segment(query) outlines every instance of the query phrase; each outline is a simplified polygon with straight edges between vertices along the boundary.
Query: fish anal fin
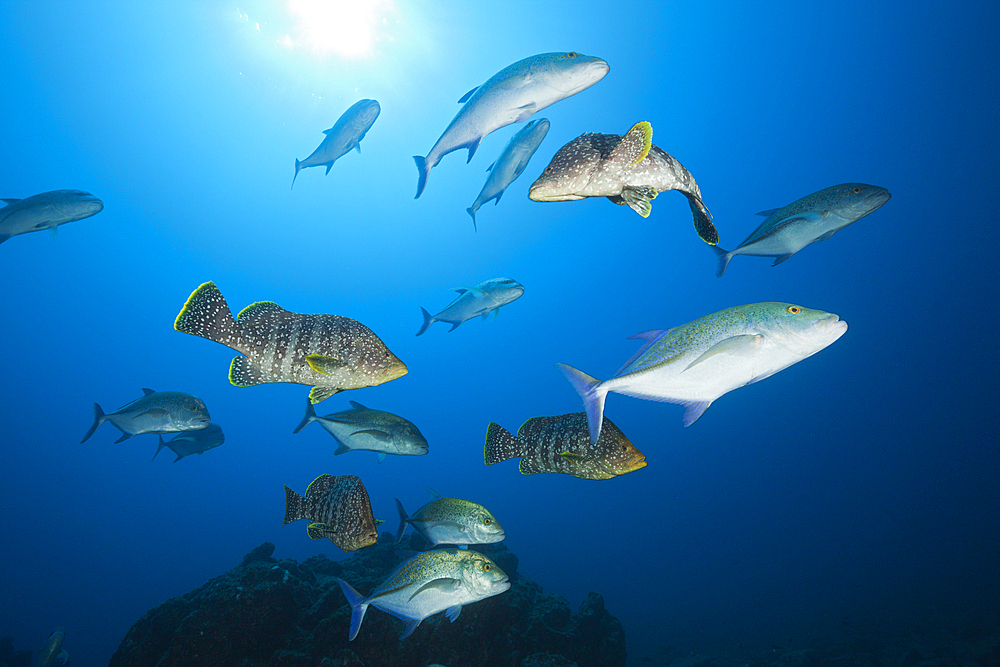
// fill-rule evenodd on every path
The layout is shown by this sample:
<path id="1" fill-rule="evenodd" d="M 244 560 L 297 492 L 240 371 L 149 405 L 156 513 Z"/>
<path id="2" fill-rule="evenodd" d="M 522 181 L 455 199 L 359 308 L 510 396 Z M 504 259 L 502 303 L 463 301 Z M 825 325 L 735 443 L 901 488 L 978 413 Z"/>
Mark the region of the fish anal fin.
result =
<path id="1" fill-rule="evenodd" d="M 708 400 L 706 401 L 681 403 L 686 409 L 683 418 L 683 426 L 687 427 L 697 421 L 708 408 L 711 404 L 713 400 Z"/>
<path id="2" fill-rule="evenodd" d="M 719 354 L 742 356 L 755 352 L 763 343 L 765 337 L 761 334 L 743 334 L 727 338 L 713 345 L 685 368 L 682 372 L 686 372 L 695 366 Z"/>
<path id="3" fill-rule="evenodd" d="M 522 458 L 518 468 L 521 474 L 527 475 L 543 473 L 551 471 L 542 469 L 534 459 L 530 458 Z"/>
<path id="4" fill-rule="evenodd" d="M 794 253 L 789 254 L 777 256 L 772 266 L 776 266 L 782 263 L 790 258 Z"/>

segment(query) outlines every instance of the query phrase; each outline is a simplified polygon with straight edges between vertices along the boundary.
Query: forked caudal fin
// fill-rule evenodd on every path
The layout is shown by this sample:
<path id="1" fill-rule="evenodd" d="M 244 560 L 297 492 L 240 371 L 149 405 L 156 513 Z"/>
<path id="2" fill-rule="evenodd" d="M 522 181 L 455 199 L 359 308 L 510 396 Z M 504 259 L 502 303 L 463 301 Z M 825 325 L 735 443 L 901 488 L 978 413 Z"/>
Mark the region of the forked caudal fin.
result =
<path id="1" fill-rule="evenodd" d="M 566 364 L 556 363 L 557 367 L 563 374 L 582 398 L 587 416 L 591 444 L 596 444 L 600 434 L 603 421 L 603 412 L 607 390 L 602 387 L 602 382 Z"/>
<path id="2" fill-rule="evenodd" d="M 316 420 L 317 416 L 311 400 L 307 400 L 305 415 L 297 427 L 293 430 L 293 434 L 300 431 L 311 422 Z"/>
<path id="3" fill-rule="evenodd" d="M 726 270 L 728 265 L 732 258 L 732 255 L 727 251 L 721 248 L 717 245 L 709 245 L 710 249 L 717 255 L 717 277 L 722 277 Z"/>
<path id="4" fill-rule="evenodd" d="M 418 170 L 418 184 L 415 199 L 420 197 L 426 185 L 430 169 L 434 165 L 428 165 L 424 156 L 413 156 Z"/>
<path id="5" fill-rule="evenodd" d="M 357 635 L 359 630 L 368 606 L 359 593 L 344 580 L 337 578 L 337 581 L 345 595 L 352 610 L 352 614 L 349 635 L 349 641 L 352 641 Z"/>
<path id="6" fill-rule="evenodd" d="M 397 530 L 394 544 L 398 544 L 401 541 L 406 528 L 408 516 L 400 500 L 396 499 L 395 500 L 399 517 L 399 524 Z"/>
<path id="7" fill-rule="evenodd" d="M 94 421 L 92 425 L 80 442 L 83 443 L 91 437 L 95 433 L 97 429 L 107 418 L 100 405 L 95 402 L 94 405 L 94 415 L 95 413 Z"/>
<path id="8" fill-rule="evenodd" d="M 433 322 L 436 321 L 430 314 L 427 310 L 421 307 L 423 318 L 423 323 L 420 329 L 415 336 L 419 336 L 426 332 L 426 331 Z"/>

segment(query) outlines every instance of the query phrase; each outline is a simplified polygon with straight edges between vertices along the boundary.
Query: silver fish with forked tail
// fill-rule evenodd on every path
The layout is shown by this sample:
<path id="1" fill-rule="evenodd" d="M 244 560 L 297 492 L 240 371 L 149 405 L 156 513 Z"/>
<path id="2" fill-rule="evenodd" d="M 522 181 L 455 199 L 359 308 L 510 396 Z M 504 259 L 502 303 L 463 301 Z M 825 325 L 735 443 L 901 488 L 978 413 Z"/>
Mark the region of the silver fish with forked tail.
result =
<path id="1" fill-rule="evenodd" d="M 0 200 L 6 204 L 0 211 L 0 244 L 13 236 L 50 228 L 54 234 L 58 226 L 64 224 L 93 216 L 102 211 L 105 206 L 102 201 L 88 192 L 77 190 L 55 190 L 34 195 L 23 199 L 5 198 Z"/>
<path id="2" fill-rule="evenodd" d="M 602 79 L 609 70 L 608 63 L 599 58 L 571 52 L 539 54 L 519 61 L 503 69 L 482 85 L 472 89 L 458 101 L 464 105 L 426 156 L 414 156 L 419 175 L 416 199 L 422 194 L 430 171 L 444 155 L 463 148 L 468 149 L 467 162 L 471 160 L 482 139 L 493 131 L 513 123 L 525 121 L 538 111 L 590 87 Z"/>
<path id="3" fill-rule="evenodd" d="M 861 183 L 846 183 L 829 187 L 802 198 L 782 208 L 763 211 L 757 214 L 768 218 L 741 244 L 730 252 L 713 245 L 712 249 L 718 257 L 717 277 L 722 276 L 732 258 L 738 255 L 767 256 L 776 258 L 772 266 L 780 264 L 809 244 L 828 239 L 836 232 L 878 209 L 890 199 L 891 195 L 885 188 Z"/>
<path id="4" fill-rule="evenodd" d="M 143 387 L 143 396 L 127 404 L 110 414 L 105 414 L 100 405 L 94 402 L 94 422 L 81 441 L 85 442 L 92 436 L 100 425 L 108 421 L 124 434 L 115 442 L 121 442 L 135 435 L 148 433 L 157 434 L 199 430 L 207 427 L 211 420 L 205 403 L 199 398 L 183 392 L 171 391 L 159 392 Z"/>
<path id="5" fill-rule="evenodd" d="M 225 442 L 225 437 L 220 425 L 211 422 L 207 427 L 193 431 L 184 432 L 167 441 L 163 439 L 162 435 L 158 435 L 159 443 L 153 458 L 154 459 L 165 446 L 176 454 L 175 463 L 187 456 L 195 454 L 200 455 L 206 451 L 219 446 Z"/>
<path id="6" fill-rule="evenodd" d="M 336 122 L 333 127 L 323 132 L 326 137 L 310 156 L 301 161 L 295 159 L 295 173 L 293 177 L 292 188 L 300 170 L 308 167 L 325 166 L 327 175 L 337 159 L 353 149 L 361 152 L 360 142 L 374 123 L 380 113 L 380 106 L 377 101 L 370 99 L 362 99 L 350 107 Z"/>
<path id="7" fill-rule="evenodd" d="M 416 336 L 422 335 L 433 322 L 442 321 L 452 324 L 451 332 L 462 323 L 480 315 L 484 320 L 492 313 L 494 318 L 498 315 L 500 307 L 520 298 L 524 292 L 524 286 L 511 278 L 496 278 L 482 282 L 474 287 L 457 289 L 459 296 L 442 311 L 433 316 L 425 309 L 421 307 L 424 321 Z"/>
<path id="8" fill-rule="evenodd" d="M 428 453 L 428 443 L 417 427 L 412 422 L 392 413 L 368 408 L 355 401 L 350 401 L 352 409 L 320 417 L 316 413 L 311 402 L 307 400 L 305 417 L 292 432 L 297 433 L 310 423 L 315 421 L 331 434 L 338 445 L 334 454 L 338 455 L 355 450 L 374 451 L 377 455 L 380 464 L 388 454 L 401 455 L 424 455 Z"/>
<path id="9" fill-rule="evenodd" d="M 638 122 L 626 135 L 586 133 L 561 148 L 529 190 L 529 198 L 538 202 L 570 201 L 593 197 L 606 197 L 616 204 L 627 205 L 643 217 L 648 217 L 651 211 L 651 200 L 664 191 L 677 190 L 688 199 L 697 233 L 708 244 L 718 243 L 718 235 L 708 210 L 704 205 L 699 187 L 691 173 L 669 153 L 652 144 L 652 127 L 647 121 Z"/>
<path id="10" fill-rule="evenodd" d="M 494 516 L 484 506 L 471 501 L 453 498 L 445 498 L 428 487 L 433 499 L 409 516 L 398 498 L 396 502 L 400 520 L 396 535 L 396 544 L 401 541 L 407 525 L 411 527 L 432 545 L 447 544 L 462 545 L 495 543 L 505 539 L 505 532 Z"/>
<path id="11" fill-rule="evenodd" d="M 378 385 L 405 375 L 407 368 L 368 327 L 354 319 L 328 314 L 302 314 L 289 311 L 270 301 L 257 302 L 243 309 L 235 319 L 225 299 L 213 282 L 205 282 L 192 293 L 175 319 L 174 328 L 182 332 L 207 338 L 231 348 L 244 355 L 235 357 L 230 365 L 229 378 L 233 386 L 246 387 L 273 382 L 286 382 L 311 385 L 309 399 L 316 404 L 340 391 Z"/>

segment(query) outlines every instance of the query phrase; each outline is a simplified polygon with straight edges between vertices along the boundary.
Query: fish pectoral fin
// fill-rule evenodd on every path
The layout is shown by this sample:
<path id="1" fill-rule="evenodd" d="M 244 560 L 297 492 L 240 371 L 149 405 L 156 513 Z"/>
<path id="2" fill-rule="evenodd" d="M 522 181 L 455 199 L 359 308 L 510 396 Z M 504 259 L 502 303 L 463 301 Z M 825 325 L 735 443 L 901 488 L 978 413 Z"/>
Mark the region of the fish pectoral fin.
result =
<path id="1" fill-rule="evenodd" d="M 744 334 L 731 337 L 718 342 L 703 353 L 685 368 L 684 372 L 716 355 L 723 354 L 742 356 L 753 352 L 757 350 L 763 342 L 764 336 L 760 334 Z"/>
<path id="2" fill-rule="evenodd" d="M 558 454 L 570 463 L 576 465 L 581 465 L 590 460 L 590 457 L 572 453 L 567 451 L 565 451 Z"/>
<path id="3" fill-rule="evenodd" d="M 309 393 L 309 400 L 314 404 L 318 403 L 328 398 L 341 391 L 339 388 L 326 386 L 314 386 Z"/>
<path id="4" fill-rule="evenodd" d="M 305 357 L 306 361 L 312 370 L 320 373 L 327 374 L 335 373 L 347 367 L 347 364 L 337 359 L 328 356 L 317 354 L 312 354 Z"/>
<path id="5" fill-rule="evenodd" d="M 440 593 L 447 594 L 451 593 L 458 589 L 461 585 L 461 581 L 453 578 L 440 578 L 429 581 L 419 588 L 409 597 L 410 602 L 419 594 L 426 591 L 436 591 Z"/>
<path id="6" fill-rule="evenodd" d="M 463 104 L 469 100 L 472 96 L 479 88 L 479 85 L 470 90 L 458 100 L 458 103 Z"/>
<path id="7" fill-rule="evenodd" d="M 146 416 L 153 416 L 168 415 L 169 413 L 166 409 L 160 408 L 152 408 L 136 414 L 131 417 L 132 420 L 138 419 L 138 418 Z"/>
<path id="8" fill-rule="evenodd" d="M 333 532 L 326 523 L 314 522 L 307 525 L 307 533 L 310 539 L 314 540 L 323 539 Z"/>
<path id="9" fill-rule="evenodd" d="M 515 111 L 519 112 L 514 121 L 515 122 L 521 122 L 526 120 L 529 118 L 538 110 L 536 102 L 531 102 L 515 109 Z"/>
<path id="10" fill-rule="evenodd" d="M 616 147 L 612 150 L 607 159 L 624 168 L 632 166 L 646 158 L 652 146 L 652 127 L 648 121 L 640 121 L 621 139 Z"/>
<path id="11" fill-rule="evenodd" d="M 376 429 L 364 429 L 355 431 L 350 435 L 366 434 L 379 441 L 384 443 L 386 442 L 390 442 L 392 438 L 390 434 L 384 431 Z"/>
<path id="12" fill-rule="evenodd" d="M 475 298 L 479 299 L 484 297 L 488 294 L 484 290 L 474 287 L 465 287 L 461 288 L 456 288 L 454 291 L 461 295 L 467 292 L 471 294 Z"/>
<path id="13" fill-rule="evenodd" d="M 462 605 L 454 605 L 446 609 L 445 614 L 450 622 L 454 622 L 459 616 L 462 610 Z"/>

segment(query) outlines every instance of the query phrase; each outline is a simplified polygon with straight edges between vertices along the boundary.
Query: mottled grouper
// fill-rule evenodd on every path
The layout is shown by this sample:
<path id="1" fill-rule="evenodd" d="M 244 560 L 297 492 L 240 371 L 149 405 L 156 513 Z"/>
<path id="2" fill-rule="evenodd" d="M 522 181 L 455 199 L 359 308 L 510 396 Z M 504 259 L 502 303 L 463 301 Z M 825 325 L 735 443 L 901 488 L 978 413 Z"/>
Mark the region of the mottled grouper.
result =
<path id="1" fill-rule="evenodd" d="M 234 386 L 246 387 L 273 382 L 287 382 L 311 385 L 310 400 L 317 403 L 341 391 L 378 385 L 405 375 L 407 368 L 368 327 L 353 319 L 329 314 L 301 314 L 288 311 L 269 301 L 257 302 L 243 309 L 234 320 L 225 299 L 213 282 L 205 282 L 192 293 L 176 318 L 174 328 L 179 331 L 213 340 L 246 355 L 233 358 L 228 377 Z"/>
<path id="2" fill-rule="evenodd" d="M 361 152 L 360 142 L 374 123 L 380 113 L 380 105 L 376 100 L 362 99 L 350 107 L 336 122 L 330 129 L 323 131 L 326 137 L 310 156 L 301 161 L 295 159 L 295 173 L 293 177 L 292 188 L 300 170 L 308 167 L 325 166 L 327 175 L 337 159 L 353 149 Z"/>
<path id="3" fill-rule="evenodd" d="M 401 502 L 395 499 L 400 520 L 396 535 L 396 544 L 401 541 L 408 523 L 432 545 L 446 544 L 453 545 L 482 544 L 500 542 L 505 538 L 505 532 L 497 520 L 484 506 L 471 501 L 453 498 L 445 498 L 431 489 L 427 489 L 434 498 L 411 515 L 407 514 Z"/>
<path id="4" fill-rule="evenodd" d="M 0 200 L 7 205 L 0 209 L 0 244 L 13 236 L 50 228 L 54 234 L 59 225 L 91 217 L 102 211 L 104 207 L 103 202 L 88 192 L 77 190 L 56 190 L 34 195 L 23 199 L 5 198 Z"/>
<path id="5" fill-rule="evenodd" d="M 538 202 L 570 201 L 593 197 L 606 197 L 616 204 L 627 205 L 642 216 L 647 217 L 651 210 L 651 200 L 664 191 L 675 190 L 686 196 L 692 211 L 697 234 L 708 244 L 717 244 L 719 235 L 703 202 L 699 187 L 691 173 L 675 158 L 652 143 L 652 127 L 647 121 L 638 122 L 626 135 L 586 133 L 562 147 L 529 190 L 529 198 Z"/>
<path id="6" fill-rule="evenodd" d="M 519 61 L 503 69 L 482 85 L 472 89 L 458 101 L 464 105 L 426 156 L 414 156 L 419 175 L 416 199 L 423 193 L 430 171 L 445 154 L 464 148 L 468 149 L 467 162 L 471 160 L 482 139 L 493 131 L 513 123 L 525 121 L 538 111 L 588 88 L 602 79 L 609 70 L 608 63 L 599 58 L 571 52 L 539 54 Z"/>
<path id="7" fill-rule="evenodd" d="M 449 332 L 457 328 L 461 323 L 480 315 L 484 320 L 492 314 L 494 318 L 498 315 L 500 307 L 510 303 L 524 294 L 524 286 L 512 279 L 503 277 L 487 280 L 473 287 L 455 289 L 460 294 L 446 308 L 433 316 L 425 309 L 421 307 L 424 322 L 416 335 L 420 336 L 435 322 L 441 321 L 453 324 Z"/>
<path id="8" fill-rule="evenodd" d="M 785 303 L 767 302 L 733 307 L 708 315 L 672 329 L 648 331 L 629 337 L 648 341 L 611 379 L 602 382 L 566 364 L 556 364 L 583 399 L 588 419 L 591 442 L 597 442 L 601 431 L 605 399 L 609 391 L 639 398 L 680 404 L 686 407 L 683 422 L 686 427 L 698 419 L 715 399 L 732 390 L 764 379 L 812 355 L 830 345 L 846 332 L 847 324 L 836 315 Z"/>
<path id="9" fill-rule="evenodd" d="M 82 444 L 92 436 L 100 425 L 108 421 L 124 434 L 115 442 L 121 442 L 135 435 L 150 433 L 157 434 L 193 431 L 206 428 L 211 420 L 205 403 L 199 398 L 183 392 L 171 391 L 158 392 L 148 388 L 143 388 L 143 396 L 127 404 L 110 414 L 105 414 L 99 403 L 94 403 L 94 422 L 81 441 Z"/>
<path id="10" fill-rule="evenodd" d="M 307 488 L 305 495 L 301 496 L 286 485 L 285 490 L 286 504 L 283 525 L 302 519 L 308 519 L 307 534 L 313 540 L 326 538 L 346 552 L 357 550 L 375 544 L 378 538 L 377 522 L 373 517 L 369 496 L 360 478 L 353 475 L 336 476 L 324 474 L 316 478 Z"/>
<path id="11" fill-rule="evenodd" d="M 404 629 L 399 639 L 404 639 L 414 631 L 423 619 L 444 610 L 448 619 L 453 622 L 458 618 L 463 606 L 504 592 L 510 588 L 508 577 L 490 558 L 476 551 L 465 549 L 438 549 L 419 553 L 400 564 L 368 597 L 363 597 L 343 579 L 337 579 L 352 609 L 349 641 L 357 636 L 368 607 L 374 606 L 404 621 Z"/>
<path id="12" fill-rule="evenodd" d="M 586 413 L 580 412 L 557 416 L 529 418 L 518 430 L 516 437 L 498 424 L 491 422 L 488 427 L 484 455 L 485 465 L 492 465 L 511 458 L 520 457 L 519 469 L 522 474 L 561 473 L 584 479 L 605 480 L 634 471 L 646 466 L 645 457 L 610 419 L 604 419 L 600 436 L 595 444 L 591 444 Z"/>
<path id="13" fill-rule="evenodd" d="M 847 183 L 829 187 L 802 198 L 782 208 L 763 211 L 757 214 L 767 218 L 744 242 L 730 252 L 716 246 L 711 247 L 718 257 L 717 276 L 721 277 L 734 256 L 743 255 L 776 257 L 772 267 L 780 264 L 809 244 L 828 239 L 836 232 L 878 209 L 890 199 L 891 195 L 885 188 L 861 183 Z"/>
<path id="14" fill-rule="evenodd" d="M 203 429 L 181 433 L 167 442 L 159 434 L 159 444 L 153 458 L 154 459 L 165 446 L 176 454 L 175 463 L 185 457 L 195 454 L 201 454 L 224 443 L 225 439 L 224 433 L 218 424 L 211 423 Z"/>

